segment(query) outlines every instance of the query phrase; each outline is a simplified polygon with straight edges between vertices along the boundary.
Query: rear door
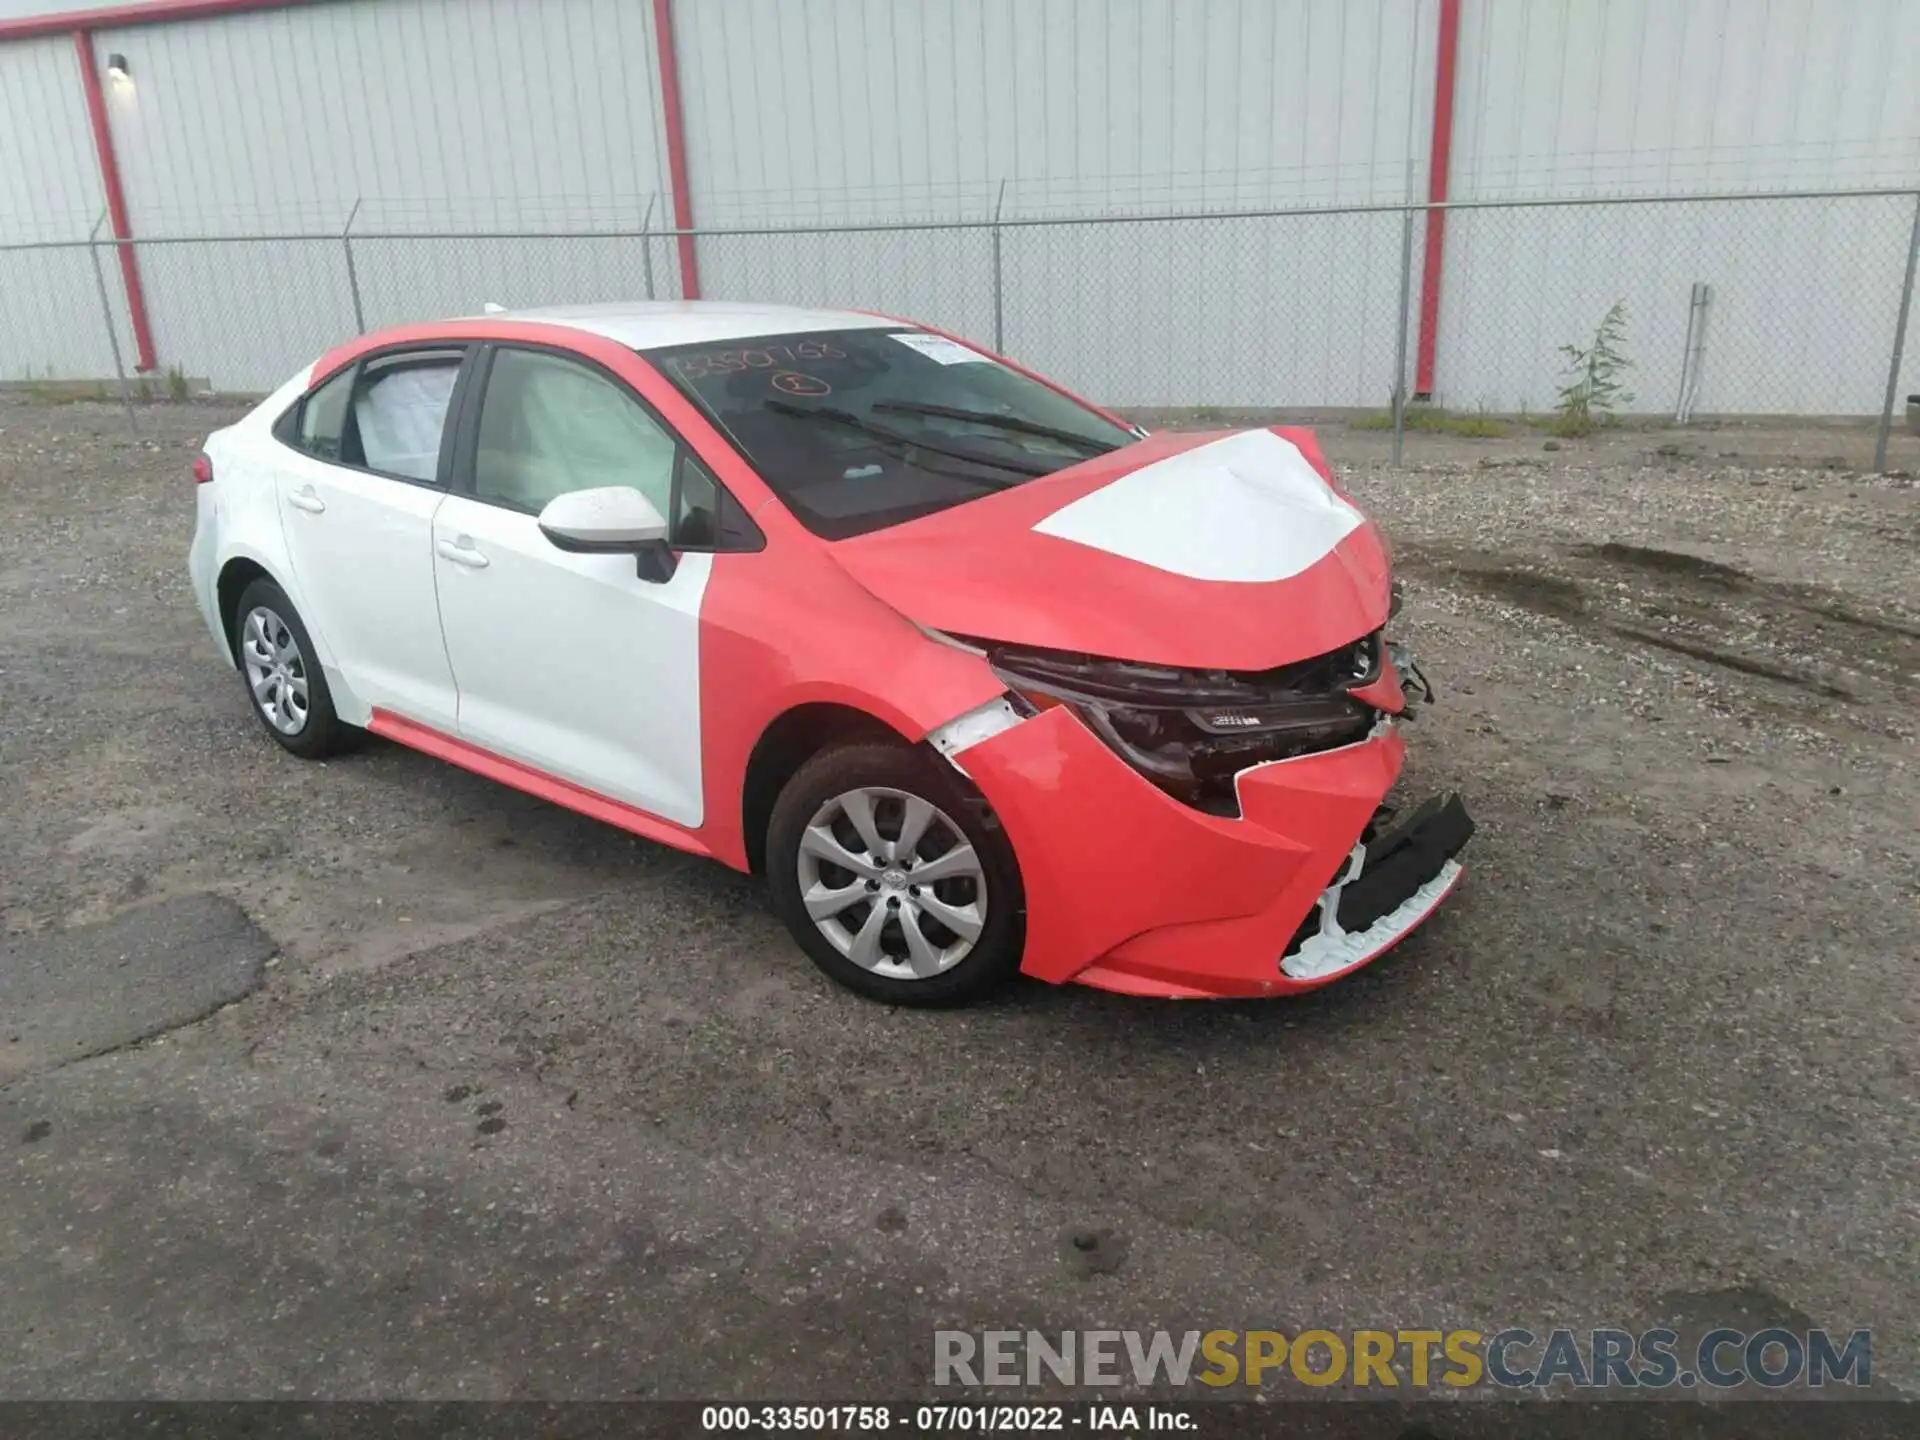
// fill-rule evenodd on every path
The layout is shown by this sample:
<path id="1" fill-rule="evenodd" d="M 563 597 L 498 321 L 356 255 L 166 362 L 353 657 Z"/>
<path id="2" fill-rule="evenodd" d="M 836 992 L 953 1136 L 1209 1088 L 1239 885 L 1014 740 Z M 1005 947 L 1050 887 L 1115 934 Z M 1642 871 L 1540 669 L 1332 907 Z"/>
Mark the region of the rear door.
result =
<path id="1" fill-rule="evenodd" d="M 624 382 L 596 365 L 557 350 L 501 344 L 483 364 L 465 416 L 453 491 L 435 517 L 433 528 L 443 630 L 459 693 L 459 735 L 472 743 L 689 828 L 703 821 L 699 624 L 701 604 L 715 549 L 758 549 L 758 531 L 657 415 Z M 569 553 L 550 543 L 536 523 L 540 509 L 561 493 L 613 485 L 639 489 L 669 521 L 678 564 L 664 582 L 641 578 L 633 555 Z"/>
<path id="2" fill-rule="evenodd" d="M 456 725 L 456 693 L 440 627 L 432 547 L 431 520 L 445 498 L 453 427 L 448 420 L 471 348 L 445 345 L 387 351 L 365 358 L 309 394 L 301 407 L 277 481 L 282 524 L 308 624 L 333 652 L 346 687 L 361 701 L 450 732 Z"/>

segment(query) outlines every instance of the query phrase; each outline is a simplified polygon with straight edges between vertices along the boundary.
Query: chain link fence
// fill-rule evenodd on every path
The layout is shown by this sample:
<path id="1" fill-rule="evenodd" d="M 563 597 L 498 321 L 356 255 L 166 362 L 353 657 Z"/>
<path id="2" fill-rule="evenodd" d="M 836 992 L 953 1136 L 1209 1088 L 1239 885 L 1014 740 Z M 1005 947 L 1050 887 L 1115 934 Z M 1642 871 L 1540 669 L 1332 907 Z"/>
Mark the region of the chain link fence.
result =
<path id="1" fill-rule="evenodd" d="M 1590 346 L 1603 319 L 1617 304 L 1618 410 L 1625 415 L 1878 417 L 1881 469 L 1892 414 L 1920 379 L 1903 346 L 1920 224 L 1920 191 L 1874 191 L 1451 204 L 1444 211 L 1444 280 L 1436 306 L 1422 297 L 1430 206 L 1374 206 L 1161 216 L 1032 216 L 915 223 L 698 230 L 691 233 L 704 298 L 868 309 L 924 320 L 991 344 L 1101 402 L 1145 411 L 1366 411 L 1394 431 L 1398 459 L 1405 413 L 1422 430 L 1483 416 L 1549 416 L 1574 378 L 1567 349 Z M 482 309 L 681 296 L 680 231 L 353 234 L 145 238 L 135 243 L 165 386 L 265 393 L 349 333 Z M 98 380 L 107 394 L 127 385 L 127 311 L 112 241 L 0 247 L 0 380 Z M 1434 367 L 1424 409 L 1405 411 L 1418 377 L 1423 325 Z"/>

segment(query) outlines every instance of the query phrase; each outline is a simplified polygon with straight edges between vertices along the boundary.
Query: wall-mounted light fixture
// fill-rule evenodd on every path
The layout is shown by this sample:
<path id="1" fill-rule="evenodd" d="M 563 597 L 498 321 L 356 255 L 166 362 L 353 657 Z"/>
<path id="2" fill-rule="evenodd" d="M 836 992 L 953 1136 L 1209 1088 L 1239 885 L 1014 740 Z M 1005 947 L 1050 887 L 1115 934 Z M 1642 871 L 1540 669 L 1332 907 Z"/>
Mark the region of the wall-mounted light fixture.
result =
<path id="1" fill-rule="evenodd" d="M 120 53 L 113 53 L 108 56 L 107 65 L 107 72 L 108 78 L 117 82 L 126 82 L 130 80 L 129 66 L 126 57 Z"/>

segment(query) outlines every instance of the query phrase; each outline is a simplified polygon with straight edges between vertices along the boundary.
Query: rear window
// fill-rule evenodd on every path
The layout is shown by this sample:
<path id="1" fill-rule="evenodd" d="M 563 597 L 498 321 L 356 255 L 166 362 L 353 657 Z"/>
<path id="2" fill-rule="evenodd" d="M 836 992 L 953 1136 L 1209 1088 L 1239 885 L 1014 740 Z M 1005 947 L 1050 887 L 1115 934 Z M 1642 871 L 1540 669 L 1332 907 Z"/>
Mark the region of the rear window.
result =
<path id="1" fill-rule="evenodd" d="M 904 327 L 813 332 L 650 350 L 647 357 L 725 433 L 801 523 L 828 540 L 847 538 L 932 513 L 1056 471 L 1131 442 L 1132 433 L 1048 387 L 946 337 Z"/>

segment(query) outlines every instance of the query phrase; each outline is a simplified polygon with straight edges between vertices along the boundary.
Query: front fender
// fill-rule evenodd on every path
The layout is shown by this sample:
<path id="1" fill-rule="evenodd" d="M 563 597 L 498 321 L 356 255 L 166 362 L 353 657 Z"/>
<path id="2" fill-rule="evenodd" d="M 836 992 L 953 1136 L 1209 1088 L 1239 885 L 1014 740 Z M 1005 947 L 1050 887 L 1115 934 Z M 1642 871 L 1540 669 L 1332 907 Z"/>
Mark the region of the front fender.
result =
<path id="1" fill-rule="evenodd" d="M 829 703 L 868 715 L 915 744 L 951 719 L 1003 695 L 1006 687 L 981 657 L 934 640 L 866 592 L 822 554 L 769 547 L 764 553 L 716 555 L 701 615 L 700 674 L 705 825 L 700 833 L 713 856 L 737 868 L 747 869 L 747 851 L 741 818 L 745 776 L 756 744 L 780 717 L 800 705 Z"/>

